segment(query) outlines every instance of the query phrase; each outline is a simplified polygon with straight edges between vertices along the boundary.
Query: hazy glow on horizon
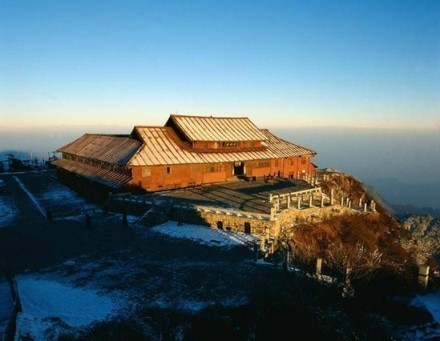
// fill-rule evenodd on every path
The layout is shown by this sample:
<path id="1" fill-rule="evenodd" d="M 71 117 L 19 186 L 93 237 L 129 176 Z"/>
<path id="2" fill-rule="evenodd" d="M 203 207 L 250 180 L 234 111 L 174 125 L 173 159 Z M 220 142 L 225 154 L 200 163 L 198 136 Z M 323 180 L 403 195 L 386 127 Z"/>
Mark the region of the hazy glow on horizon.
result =
<path id="1" fill-rule="evenodd" d="M 231 116 L 249 116 L 259 127 L 346 126 L 389 128 L 433 128 L 440 131 L 440 1 L 367 1 L 361 2 L 317 1 L 97 1 L 17 1 L 3 0 L 0 4 L 0 126 L 19 127 L 98 124 L 132 126 L 138 124 L 163 125 L 170 113 Z"/>

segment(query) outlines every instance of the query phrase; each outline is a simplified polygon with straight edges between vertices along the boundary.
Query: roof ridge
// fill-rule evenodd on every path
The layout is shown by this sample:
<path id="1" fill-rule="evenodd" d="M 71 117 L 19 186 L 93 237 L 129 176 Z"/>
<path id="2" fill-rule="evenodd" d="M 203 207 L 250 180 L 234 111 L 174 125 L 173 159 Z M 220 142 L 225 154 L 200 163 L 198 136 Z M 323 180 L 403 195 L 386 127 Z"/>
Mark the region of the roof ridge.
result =
<path id="1" fill-rule="evenodd" d="M 188 115 L 174 114 L 170 114 L 170 117 L 185 117 L 200 118 L 219 119 L 246 119 L 250 120 L 248 116 L 215 116 L 209 115 L 211 116 L 201 115 Z"/>
<path id="2" fill-rule="evenodd" d="M 130 137 L 130 134 L 114 134 L 98 133 L 85 133 L 81 136 L 101 136 L 118 137 Z"/>
<path id="3" fill-rule="evenodd" d="M 135 125 L 134 128 L 167 128 L 164 126 L 156 126 L 140 125 Z"/>

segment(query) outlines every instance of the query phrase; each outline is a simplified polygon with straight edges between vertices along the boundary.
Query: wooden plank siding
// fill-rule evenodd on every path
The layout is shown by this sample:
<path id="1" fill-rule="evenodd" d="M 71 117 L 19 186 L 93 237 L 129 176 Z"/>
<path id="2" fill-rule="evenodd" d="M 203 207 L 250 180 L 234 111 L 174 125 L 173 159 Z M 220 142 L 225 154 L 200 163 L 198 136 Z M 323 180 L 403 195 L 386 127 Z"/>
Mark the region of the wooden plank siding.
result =
<path id="1" fill-rule="evenodd" d="M 137 186 L 148 191 L 153 191 L 168 190 L 178 188 L 184 188 L 206 184 L 223 182 L 234 177 L 233 170 L 234 162 L 224 162 L 222 163 L 182 164 L 150 166 L 134 166 L 131 168 L 133 180 L 129 183 L 133 186 Z M 244 175 L 250 178 L 253 177 L 275 176 L 288 177 L 295 179 L 312 179 L 314 172 L 314 168 L 309 157 L 296 156 L 298 157 L 247 161 L 249 162 L 244 162 L 245 170 Z"/>

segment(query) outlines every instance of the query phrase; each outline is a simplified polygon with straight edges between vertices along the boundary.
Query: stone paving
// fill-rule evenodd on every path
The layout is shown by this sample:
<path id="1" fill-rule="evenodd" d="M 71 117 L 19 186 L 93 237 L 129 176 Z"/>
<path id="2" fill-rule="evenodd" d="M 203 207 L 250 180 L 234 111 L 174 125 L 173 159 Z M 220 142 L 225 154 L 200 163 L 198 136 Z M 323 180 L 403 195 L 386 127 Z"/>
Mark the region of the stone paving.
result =
<path id="1" fill-rule="evenodd" d="M 251 181 L 241 180 L 219 184 L 209 185 L 154 194 L 167 198 L 171 198 L 175 202 L 176 200 L 186 204 L 201 205 L 217 205 L 242 211 L 269 214 L 271 206 L 269 199 L 269 194 L 281 194 L 302 191 L 313 187 L 305 181 L 280 178 L 273 178 L 267 182 L 262 179 L 258 179 L 254 182 Z"/>

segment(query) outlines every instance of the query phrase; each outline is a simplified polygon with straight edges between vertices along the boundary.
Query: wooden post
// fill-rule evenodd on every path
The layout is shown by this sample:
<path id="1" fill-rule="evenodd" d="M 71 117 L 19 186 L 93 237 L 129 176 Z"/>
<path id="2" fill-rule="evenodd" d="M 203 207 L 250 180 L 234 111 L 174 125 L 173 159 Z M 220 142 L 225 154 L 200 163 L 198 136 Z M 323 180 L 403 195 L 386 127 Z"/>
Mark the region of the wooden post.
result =
<path id="1" fill-rule="evenodd" d="M 324 197 L 322 192 L 321 195 L 321 202 L 320 207 L 323 208 L 324 206 Z"/>
<path id="2" fill-rule="evenodd" d="M 309 196 L 309 206 L 310 208 L 313 207 L 313 196 L 312 192 Z"/>
<path id="3" fill-rule="evenodd" d="M 259 252 L 259 248 L 257 243 L 254 243 L 253 248 L 254 249 L 255 261 L 258 261 Z"/>
<path id="4" fill-rule="evenodd" d="M 288 271 L 289 271 L 290 263 L 291 262 L 290 251 L 286 251 L 285 256 L 285 270 Z"/>
<path id="5" fill-rule="evenodd" d="M 351 268 L 347 267 L 346 269 L 345 276 L 345 285 L 347 286 L 351 286 Z"/>
<path id="6" fill-rule="evenodd" d="M 260 250 L 262 251 L 266 250 L 265 249 L 266 240 L 264 236 L 261 240 L 260 246 Z"/>
<path id="7" fill-rule="evenodd" d="M 271 207 L 270 212 L 270 221 L 274 221 L 275 219 L 276 208 L 275 207 Z"/>
<path id="8" fill-rule="evenodd" d="M 363 212 L 367 212 L 367 203 L 364 203 L 364 207 Z"/>
<path id="9" fill-rule="evenodd" d="M 334 203 L 334 191 L 335 190 L 331 189 L 330 200 L 330 205 L 333 205 Z"/>
<path id="10" fill-rule="evenodd" d="M 301 196 L 298 196 L 297 207 L 299 209 L 301 209 Z"/>
<path id="11" fill-rule="evenodd" d="M 342 287 L 342 297 L 345 298 L 350 297 L 354 297 L 354 289 L 351 285 L 351 268 L 347 267 L 345 273 L 344 283 Z"/>
<path id="12" fill-rule="evenodd" d="M 317 278 L 320 279 L 321 279 L 322 263 L 322 258 L 317 258 L 316 263 L 316 271 L 315 273 Z"/>
<path id="13" fill-rule="evenodd" d="M 287 208 L 290 208 L 291 200 L 290 194 L 288 194 L 287 199 Z"/>
<path id="14" fill-rule="evenodd" d="M 344 206 L 344 199 L 345 198 L 341 197 L 341 204 L 339 205 Z"/>
<path id="15" fill-rule="evenodd" d="M 359 201 L 359 208 L 362 208 L 362 198 L 360 198 Z"/>
<path id="16" fill-rule="evenodd" d="M 421 288 L 425 290 L 427 289 L 429 276 L 429 269 L 430 269 L 428 265 L 420 265 L 419 267 L 418 278 L 418 282 Z"/>

